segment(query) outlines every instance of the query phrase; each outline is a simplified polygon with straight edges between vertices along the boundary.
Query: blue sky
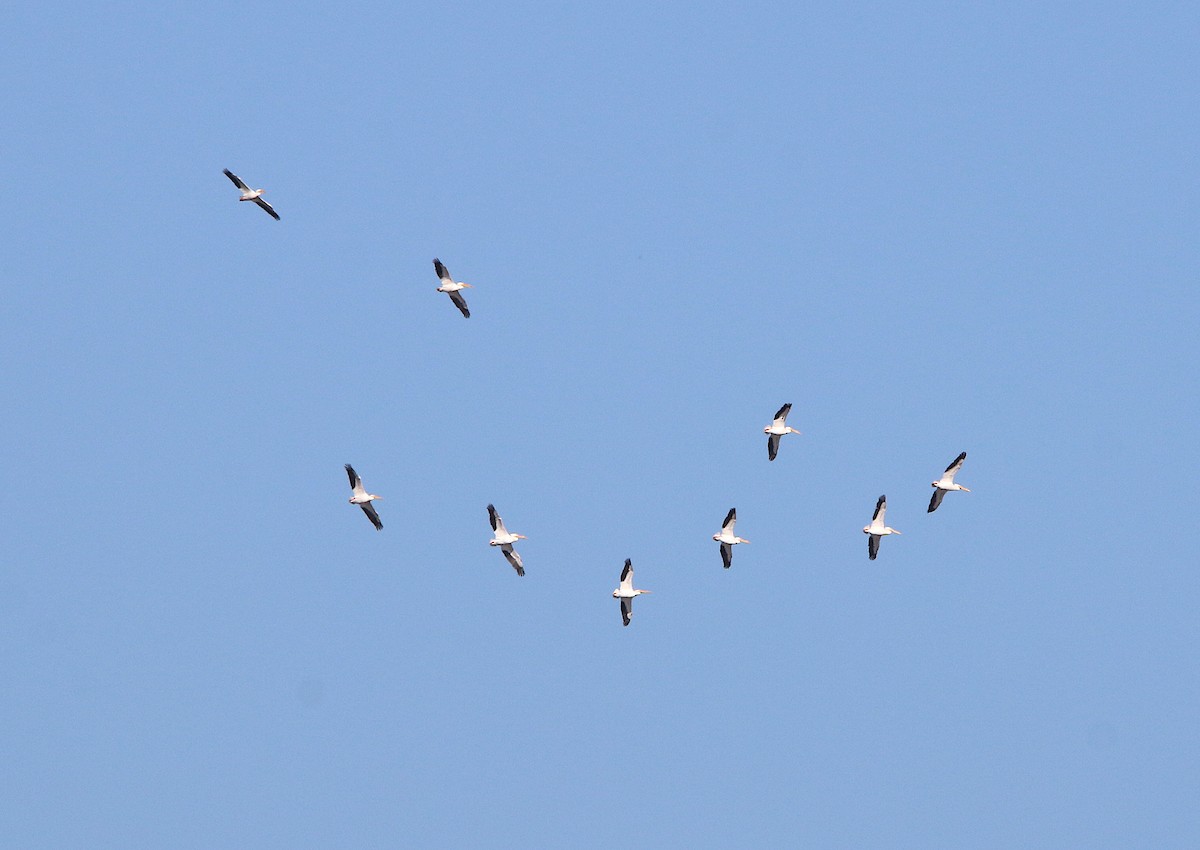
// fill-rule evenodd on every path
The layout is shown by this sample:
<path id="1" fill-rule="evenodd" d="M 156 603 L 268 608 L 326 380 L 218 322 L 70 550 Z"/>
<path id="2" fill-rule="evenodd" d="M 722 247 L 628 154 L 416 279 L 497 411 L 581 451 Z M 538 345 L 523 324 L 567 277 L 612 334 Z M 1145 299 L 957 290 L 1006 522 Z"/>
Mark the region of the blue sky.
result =
<path id="1" fill-rule="evenodd" d="M 20 847 L 435 846 L 1193 847 L 1200 838 L 1196 578 L 1188 496 L 1196 467 L 1196 38 L 1200 15 L 1190 4 L 657 4 L 513 4 L 219 5 L 183 12 L 149 4 L 29 4 L 6 13 L 0 56 L 7 173 L 1 433 L 10 478 L 0 500 L 0 835 Z M 487 503 L 527 536 L 523 580 L 488 546 Z M 963 449 L 967 487 L 928 516 L 929 482 Z M 881 492 L 899 530 L 871 563 L 861 530 Z M 346 462 L 380 495 L 381 534 L 347 503 Z M 626 630 L 611 594 L 626 556 L 646 589 Z M 749 540 L 725 572 L 711 537 L 732 505 Z M 469 283 L 470 321 L 434 290 L 433 256 Z M 800 431 L 768 465 L 762 428 L 785 400 Z M 222 167 L 265 189 L 282 222 L 238 201 Z"/>

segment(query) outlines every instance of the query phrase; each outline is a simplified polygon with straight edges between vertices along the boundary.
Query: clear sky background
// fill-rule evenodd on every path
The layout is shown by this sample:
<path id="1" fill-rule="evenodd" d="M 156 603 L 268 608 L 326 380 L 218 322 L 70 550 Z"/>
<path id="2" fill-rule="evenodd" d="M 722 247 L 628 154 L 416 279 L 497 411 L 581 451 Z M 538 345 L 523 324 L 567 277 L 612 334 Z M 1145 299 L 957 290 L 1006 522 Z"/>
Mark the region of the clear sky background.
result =
<path id="1" fill-rule="evenodd" d="M 1200 840 L 1200 747 L 1195 516 L 1198 232 L 1195 3 L 550 4 L 198 4 L 188 13 L 153 4 L 24 3 L 3 13 L 4 212 L 0 533 L 0 834 L 10 847 L 272 848 L 402 846 L 1196 847 Z M 488 542 L 487 502 L 519 533 L 528 575 L 520 580 Z M 348 503 L 347 462 L 382 496 L 380 534 Z M 647 589 L 626 629 L 611 594 L 627 556 Z M 898 530 L 871 563 L 862 529 L 882 492 Z M 468 321 L 434 287 L 433 256 L 471 284 Z M 963 449 L 965 485 L 928 516 L 929 483 Z M 726 572 L 711 537 L 733 505 L 746 538 Z M 795 428 L 770 465 L 761 428 L 789 400 Z M 238 201 L 222 167 L 265 189 L 282 222 Z"/>

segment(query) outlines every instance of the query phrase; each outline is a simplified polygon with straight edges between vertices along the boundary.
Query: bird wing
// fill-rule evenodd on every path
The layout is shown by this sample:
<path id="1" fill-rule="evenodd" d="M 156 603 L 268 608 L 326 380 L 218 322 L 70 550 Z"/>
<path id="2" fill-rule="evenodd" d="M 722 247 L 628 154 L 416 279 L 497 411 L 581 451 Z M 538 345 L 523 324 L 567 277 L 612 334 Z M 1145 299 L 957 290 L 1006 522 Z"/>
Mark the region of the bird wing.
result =
<path id="1" fill-rule="evenodd" d="M 872 525 L 877 525 L 882 526 L 885 524 L 886 502 L 886 495 L 881 495 L 877 501 L 876 507 L 872 519 Z"/>
<path id="2" fill-rule="evenodd" d="M 926 513 L 932 513 L 939 507 L 946 492 L 945 490 L 935 487 Z"/>
<path id="3" fill-rule="evenodd" d="M 444 265 L 438 258 L 434 258 L 433 262 L 435 269 L 435 271 L 440 280 L 453 282 L 450 274 Z"/>
<path id="4" fill-rule="evenodd" d="M 881 536 L 872 534 L 868 536 L 868 542 L 869 560 L 875 560 L 877 556 L 879 547 L 880 537 Z"/>
<path id="5" fill-rule="evenodd" d="M 722 542 L 720 545 L 720 551 L 722 559 L 723 567 L 727 569 L 731 567 L 732 549 L 730 544 Z"/>
<path id="6" fill-rule="evenodd" d="M 966 452 L 962 452 L 957 457 L 946 469 L 941 479 L 941 482 L 949 483 L 953 483 L 954 477 L 961 468 L 966 458 Z"/>
<path id="7" fill-rule="evenodd" d="M 620 578 L 620 588 L 624 591 L 633 591 L 633 570 L 631 564 L 631 559 L 626 559 Z"/>
<path id="8" fill-rule="evenodd" d="M 238 177 L 229 170 L 227 169 L 223 169 L 223 173 L 233 182 L 236 187 L 243 191 L 249 191 L 249 187 Z"/>
<path id="9" fill-rule="evenodd" d="M 519 554 L 513 549 L 511 544 L 503 544 L 501 549 L 509 563 L 516 571 L 519 576 L 524 576 L 523 562 Z"/>
<path id="10" fill-rule="evenodd" d="M 632 616 L 632 598 L 624 597 L 620 599 L 621 614 L 624 626 L 628 626 Z"/>
<path id="11" fill-rule="evenodd" d="M 382 530 L 383 526 L 381 521 L 371 501 L 359 504 L 363 511 L 371 522 L 375 526 L 376 530 Z"/>
<path id="12" fill-rule="evenodd" d="M 779 435 L 770 435 L 768 441 L 768 449 L 769 461 L 773 461 L 776 457 L 778 452 L 780 437 Z"/>
<path id="13" fill-rule="evenodd" d="M 448 293 L 451 300 L 464 316 L 466 318 L 470 318 L 470 313 L 465 299 L 459 291 L 454 291 L 449 293 Z"/>
<path id="14" fill-rule="evenodd" d="M 275 211 L 271 205 L 260 197 L 254 200 L 255 203 L 264 210 L 276 220 L 280 220 L 280 216 Z"/>
<path id="15" fill-rule="evenodd" d="M 792 405 L 791 403 L 785 403 L 775 415 L 773 425 L 777 425 L 781 426 L 785 424 Z"/>
<path id="16" fill-rule="evenodd" d="M 351 465 L 345 463 L 345 468 L 347 472 L 352 489 L 355 495 L 366 495 L 361 479 Z"/>
<path id="17" fill-rule="evenodd" d="M 736 522 L 736 508 L 731 508 L 724 519 L 722 526 L 722 533 L 726 532 L 733 533 Z"/>
<path id="18" fill-rule="evenodd" d="M 502 519 L 495 510 L 493 506 L 489 504 L 489 516 L 493 530 L 497 536 L 507 535 L 508 533 Z"/>

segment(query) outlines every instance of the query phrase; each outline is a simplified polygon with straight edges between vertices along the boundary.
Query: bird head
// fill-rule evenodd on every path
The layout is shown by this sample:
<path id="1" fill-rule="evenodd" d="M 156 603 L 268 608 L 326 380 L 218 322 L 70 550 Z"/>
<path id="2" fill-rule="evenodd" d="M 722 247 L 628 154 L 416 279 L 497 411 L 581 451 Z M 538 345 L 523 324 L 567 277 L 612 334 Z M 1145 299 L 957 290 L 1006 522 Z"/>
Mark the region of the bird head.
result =
<path id="1" fill-rule="evenodd" d="M 868 525 L 869 526 L 864 526 L 862 530 L 865 533 L 870 533 L 870 526 Z"/>

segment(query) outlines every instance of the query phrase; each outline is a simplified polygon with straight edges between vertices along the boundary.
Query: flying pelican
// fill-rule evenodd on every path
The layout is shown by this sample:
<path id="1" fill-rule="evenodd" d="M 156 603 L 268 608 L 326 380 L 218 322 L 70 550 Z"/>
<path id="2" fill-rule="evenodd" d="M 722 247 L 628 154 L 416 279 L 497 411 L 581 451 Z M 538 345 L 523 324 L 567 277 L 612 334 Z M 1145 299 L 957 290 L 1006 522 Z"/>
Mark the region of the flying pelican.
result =
<path id="1" fill-rule="evenodd" d="M 786 420 L 792 406 L 791 402 L 783 405 L 775 415 L 773 422 L 770 426 L 764 427 L 763 432 L 769 435 L 768 448 L 769 460 L 773 461 L 776 457 L 781 436 L 792 433 L 801 434 L 798 430 L 786 426 Z"/>
<path id="2" fill-rule="evenodd" d="M 262 199 L 265 190 L 261 188 L 255 189 L 250 189 L 242 180 L 227 169 L 223 169 L 224 174 L 228 177 L 241 192 L 240 201 L 253 201 L 276 220 L 280 220 L 280 217 L 269 203 Z"/>
<path id="3" fill-rule="evenodd" d="M 633 589 L 633 571 L 630 559 L 626 559 L 620 578 L 620 586 L 612 592 L 612 597 L 620 599 L 620 606 L 624 626 L 628 626 L 632 616 L 632 599 L 638 595 L 651 593 L 650 590 Z"/>
<path id="4" fill-rule="evenodd" d="M 435 257 L 433 261 L 437 275 L 441 281 L 436 291 L 448 293 L 451 300 L 462 313 L 464 317 L 469 318 L 470 314 L 468 307 L 460 291 L 464 288 L 472 288 L 471 284 L 460 282 L 455 282 L 446 268 L 439 259 Z"/>
<path id="5" fill-rule="evenodd" d="M 349 500 L 350 504 L 358 504 L 377 530 L 382 530 L 383 526 L 375 509 L 371 502 L 383 498 L 380 496 L 367 493 L 360 478 L 351 465 L 345 464 L 353 494 Z"/>
<path id="6" fill-rule="evenodd" d="M 965 450 L 948 466 L 939 480 L 931 483 L 934 490 L 927 512 L 932 513 L 938 508 L 946 492 L 956 490 L 970 492 L 967 487 L 954 483 L 954 477 L 961 468 L 966 458 Z"/>
<path id="7" fill-rule="evenodd" d="M 869 535 L 869 560 L 875 560 L 878 552 L 881 536 L 893 534 L 902 534 L 898 530 L 885 526 L 886 496 L 882 494 L 878 499 L 871 524 L 863 527 L 863 532 Z"/>
<path id="8" fill-rule="evenodd" d="M 491 526 L 494 532 L 494 539 L 488 543 L 492 547 L 499 546 L 508 562 L 516 571 L 518 575 L 523 577 L 525 574 L 521 557 L 511 546 L 519 539 L 527 539 L 525 535 L 516 534 L 508 532 L 501 517 L 497 513 L 493 505 L 489 503 L 487 507 Z"/>
<path id="9" fill-rule="evenodd" d="M 731 565 L 732 551 L 732 545 L 751 542 L 749 540 L 735 536 L 734 529 L 736 522 L 736 508 L 731 508 L 725 519 L 720 533 L 712 535 L 712 540 L 720 542 L 720 551 L 724 568 L 728 569 Z"/>

